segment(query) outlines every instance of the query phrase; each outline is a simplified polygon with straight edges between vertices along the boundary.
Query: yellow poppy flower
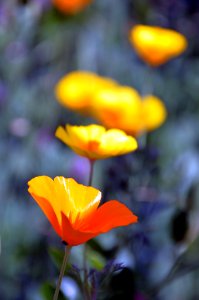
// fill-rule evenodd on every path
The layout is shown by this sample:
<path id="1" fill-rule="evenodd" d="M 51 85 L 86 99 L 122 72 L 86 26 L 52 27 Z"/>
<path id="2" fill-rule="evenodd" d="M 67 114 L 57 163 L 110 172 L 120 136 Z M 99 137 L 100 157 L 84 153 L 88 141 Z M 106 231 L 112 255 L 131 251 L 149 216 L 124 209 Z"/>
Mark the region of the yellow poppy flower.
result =
<path id="1" fill-rule="evenodd" d="M 116 128 L 120 129 L 133 136 L 137 136 L 147 131 L 157 128 L 165 121 L 166 117 L 166 109 L 162 101 L 153 95 L 145 97 L 142 99 L 139 95 L 133 88 L 127 87 L 118 86 L 118 87 L 103 90 L 96 94 L 93 110 L 95 112 L 95 116 L 105 127 L 110 128 Z"/>
<path id="2" fill-rule="evenodd" d="M 142 106 L 142 113 L 145 125 L 145 127 L 146 131 L 150 131 L 155 129 L 162 125 L 165 121 L 167 116 L 167 112 L 165 106 L 162 101 L 158 98 L 154 96 L 150 95 L 143 97 Z"/>
<path id="3" fill-rule="evenodd" d="M 130 40 L 139 56 L 147 63 L 152 66 L 158 66 L 165 63 L 171 59 L 179 55 L 184 52 L 187 47 L 187 39 L 181 34 L 173 30 L 154 26 L 138 25 L 132 28 L 130 32 Z"/>
<path id="4" fill-rule="evenodd" d="M 133 134 L 133 135 L 137 132 L 142 130 L 142 123 L 140 118 L 141 104 L 141 98 L 137 91 L 131 87 L 121 86 L 117 86 L 113 88 L 108 88 L 103 90 L 96 93 L 95 98 L 93 109 L 95 116 L 105 127 L 110 128 L 116 128 L 120 129 L 124 131 L 128 134 Z"/>
<path id="5" fill-rule="evenodd" d="M 101 192 L 97 189 L 79 184 L 73 178 L 56 177 L 54 180 L 47 176 L 39 176 L 32 179 L 28 182 L 29 189 L 28 190 L 31 195 L 40 207 L 50 222 L 56 232 L 67 245 L 72 246 L 81 244 L 98 235 L 106 232 L 118 226 L 125 226 L 137 222 L 137 218 L 126 206 L 115 200 L 112 200 L 104 204 L 99 207 L 101 196 Z"/>
<path id="6" fill-rule="evenodd" d="M 65 128 L 61 127 L 61 126 L 57 128 L 55 135 L 58 138 L 71 148 L 75 152 L 80 155 L 88 158 L 91 160 L 102 159 L 114 156 L 122 155 L 130 152 L 136 150 L 137 146 L 137 141 L 132 137 L 127 135 L 122 131 L 118 129 L 113 129 L 107 130 L 102 126 L 93 124 L 86 126 L 76 126 L 66 125 Z"/>
<path id="7" fill-rule="evenodd" d="M 67 107 L 73 110 L 76 110 L 83 113 L 88 114 L 90 113 L 90 108 L 93 98 L 94 94 L 101 89 L 107 87 L 116 85 L 116 82 L 108 78 L 98 76 L 94 73 L 85 71 L 74 71 L 60 79 L 55 88 L 55 94 L 57 99 L 62 105 Z"/>
<path id="8" fill-rule="evenodd" d="M 63 13 L 66 14 L 74 14 L 79 12 L 85 8 L 88 5 L 93 1 L 91 0 L 52 0 L 53 3 L 55 7 Z"/>

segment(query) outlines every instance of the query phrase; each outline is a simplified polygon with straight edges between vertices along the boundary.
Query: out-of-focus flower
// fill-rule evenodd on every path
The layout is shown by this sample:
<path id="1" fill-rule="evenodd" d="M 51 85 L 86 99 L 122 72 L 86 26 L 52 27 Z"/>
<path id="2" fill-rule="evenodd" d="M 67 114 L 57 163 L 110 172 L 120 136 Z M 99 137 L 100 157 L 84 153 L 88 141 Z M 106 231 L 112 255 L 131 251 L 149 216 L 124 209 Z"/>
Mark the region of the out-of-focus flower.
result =
<path id="1" fill-rule="evenodd" d="M 184 52 L 187 47 L 187 39 L 181 34 L 173 30 L 154 26 L 136 25 L 131 29 L 130 34 L 130 40 L 139 56 L 147 63 L 152 66 L 158 66 L 165 63 L 171 59 L 179 55 Z"/>
<path id="2" fill-rule="evenodd" d="M 143 97 L 142 104 L 142 117 L 144 121 L 144 126 L 146 131 L 151 131 L 159 127 L 163 124 L 166 119 L 167 115 L 167 112 L 164 104 L 159 98 L 152 95 L 148 95 L 148 96 Z"/>
<path id="3" fill-rule="evenodd" d="M 86 126 L 76 126 L 66 125 L 65 128 L 61 127 L 61 126 L 57 128 L 55 135 L 66 144 L 71 148 L 78 154 L 85 157 L 89 158 L 91 160 L 102 159 L 110 157 L 115 156 L 126 154 L 137 149 L 137 141 L 133 137 L 126 135 L 126 133 L 118 129 L 113 129 L 107 130 L 102 126 L 93 124 Z"/>
<path id="4" fill-rule="evenodd" d="M 156 97 L 151 95 L 147 96 L 142 99 L 138 93 L 132 88 L 128 87 L 117 86 L 117 87 L 102 90 L 102 91 L 96 94 L 94 104 L 93 111 L 95 112 L 95 116 L 105 127 L 110 128 L 117 128 L 122 130 L 131 135 L 137 136 L 147 131 L 153 130 L 157 128 L 165 121 L 166 117 L 166 109 L 162 101 Z"/>
<path id="5" fill-rule="evenodd" d="M 29 187 L 28 191 L 38 204 L 52 225 L 57 234 L 59 235 L 66 244 L 73 246 L 81 244 L 98 235 L 106 232 L 116 227 L 129 225 L 129 224 L 137 222 L 137 218 L 126 206 L 115 200 L 112 200 L 99 207 L 101 196 L 101 192 L 97 189 L 79 184 L 73 178 L 56 177 L 54 180 L 47 176 L 38 176 L 28 182 Z"/>
<path id="6" fill-rule="evenodd" d="M 83 71 L 74 71 L 60 79 L 55 88 L 55 94 L 58 101 L 63 105 L 69 108 L 86 114 L 90 114 L 90 108 L 95 93 L 99 90 L 103 88 L 112 86 L 116 85 L 116 82 L 108 78 L 98 76 L 95 73 Z"/>
<path id="7" fill-rule="evenodd" d="M 142 122 L 140 118 L 141 104 L 141 99 L 137 91 L 130 87 L 116 86 L 117 87 L 105 89 L 96 93 L 95 97 L 95 101 L 93 101 L 93 112 L 95 116 L 105 127 L 110 128 L 117 128 L 122 130 L 129 134 L 135 134 L 143 129 Z"/>
<path id="8" fill-rule="evenodd" d="M 81 11 L 88 5 L 93 1 L 91 0 L 52 0 L 53 3 L 55 7 L 63 13 L 66 14 L 75 14 Z"/>

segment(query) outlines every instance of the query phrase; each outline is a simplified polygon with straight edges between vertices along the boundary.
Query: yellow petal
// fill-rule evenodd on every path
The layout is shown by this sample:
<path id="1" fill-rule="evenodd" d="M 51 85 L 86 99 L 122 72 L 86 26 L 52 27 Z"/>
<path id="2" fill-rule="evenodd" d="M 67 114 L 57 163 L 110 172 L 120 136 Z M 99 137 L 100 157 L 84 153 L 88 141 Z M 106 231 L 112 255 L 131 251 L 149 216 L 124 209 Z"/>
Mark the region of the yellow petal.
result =
<path id="1" fill-rule="evenodd" d="M 132 28 L 130 35 L 130 40 L 139 56 L 146 62 L 154 66 L 158 66 L 166 62 L 170 59 L 179 55 L 184 52 L 187 47 L 187 41 L 185 37 L 181 34 L 173 30 L 154 26 L 137 25 Z"/>
<path id="2" fill-rule="evenodd" d="M 167 113 L 164 103 L 158 98 L 154 96 L 150 95 L 143 98 L 143 117 L 145 121 L 146 130 L 149 131 L 149 130 L 153 130 L 157 128 L 163 124 L 166 119 Z"/>
<path id="3" fill-rule="evenodd" d="M 73 203 L 73 212 L 72 210 L 73 218 L 74 228 L 79 228 L 80 224 L 81 226 L 82 219 L 86 220 L 96 210 L 100 202 L 101 198 L 101 192 L 98 190 L 92 187 L 88 187 L 77 183 L 76 181 L 72 179 L 68 179 L 67 182 L 67 188 L 66 190 L 70 199 Z M 64 213 L 67 217 L 68 213 L 67 212 L 63 210 Z M 77 217 L 78 215 L 78 219 L 76 219 Z"/>
<path id="4" fill-rule="evenodd" d="M 133 137 L 126 135 L 126 133 L 121 130 L 117 129 L 109 129 L 104 135 L 101 142 L 100 149 L 101 153 L 103 153 L 108 156 L 121 155 L 136 150 L 138 145 L 137 146 L 137 141 Z"/>
<path id="5" fill-rule="evenodd" d="M 74 71 L 61 78 L 55 87 L 55 94 L 57 99 L 61 104 L 70 108 L 71 109 L 79 111 L 88 114 L 90 113 L 90 107 L 92 104 L 94 94 L 99 90 L 104 87 L 116 85 L 116 82 L 108 78 L 101 77 L 94 73 L 83 71 Z"/>

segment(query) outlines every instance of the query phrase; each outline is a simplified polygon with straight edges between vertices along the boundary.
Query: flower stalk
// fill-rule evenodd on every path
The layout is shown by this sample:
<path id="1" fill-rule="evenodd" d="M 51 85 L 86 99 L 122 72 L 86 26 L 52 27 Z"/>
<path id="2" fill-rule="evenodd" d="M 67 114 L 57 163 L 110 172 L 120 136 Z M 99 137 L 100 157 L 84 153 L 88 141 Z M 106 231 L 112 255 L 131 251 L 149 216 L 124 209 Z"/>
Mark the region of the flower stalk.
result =
<path id="1" fill-rule="evenodd" d="M 92 186 L 93 177 L 94 167 L 95 160 L 89 160 L 90 166 L 89 178 L 88 182 L 88 186 Z"/>
<path id="2" fill-rule="evenodd" d="M 68 245 L 68 246 L 65 247 L 65 252 L 61 268 L 59 277 L 56 288 L 53 298 L 53 300 L 57 300 L 58 298 L 59 293 L 62 280 L 62 279 L 64 275 L 67 263 L 71 248 L 72 247 Z"/>

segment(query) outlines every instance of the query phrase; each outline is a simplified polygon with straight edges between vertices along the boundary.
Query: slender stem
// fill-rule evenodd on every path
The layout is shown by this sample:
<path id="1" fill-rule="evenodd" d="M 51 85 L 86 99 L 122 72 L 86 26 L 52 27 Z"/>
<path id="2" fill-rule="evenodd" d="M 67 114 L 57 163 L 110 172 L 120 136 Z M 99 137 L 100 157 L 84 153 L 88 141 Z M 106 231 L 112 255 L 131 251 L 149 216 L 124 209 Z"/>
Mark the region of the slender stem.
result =
<path id="1" fill-rule="evenodd" d="M 87 259 L 87 248 L 86 244 L 84 244 L 83 253 L 83 261 L 84 277 L 83 281 L 84 289 L 84 298 L 85 300 L 89 300 L 90 299 L 90 295 L 88 281 L 88 276 Z M 90 166 L 89 177 L 88 182 L 88 186 L 91 186 L 92 184 L 93 176 L 94 166 L 95 160 L 89 160 Z"/>
<path id="2" fill-rule="evenodd" d="M 62 280 L 62 279 L 64 275 L 67 262 L 70 252 L 71 248 L 70 246 L 66 246 L 65 248 L 65 252 L 61 268 L 60 272 L 59 277 L 56 288 L 53 298 L 53 300 L 57 300 L 58 298 L 59 293 Z"/>
<path id="3" fill-rule="evenodd" d="M 88 186 L 91 186 L 92 184 L 93 176 L 94 166 L 95 160 L 89 160 L 90 164 L 90 170 L 89 175 Z"/>

